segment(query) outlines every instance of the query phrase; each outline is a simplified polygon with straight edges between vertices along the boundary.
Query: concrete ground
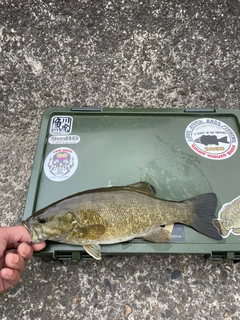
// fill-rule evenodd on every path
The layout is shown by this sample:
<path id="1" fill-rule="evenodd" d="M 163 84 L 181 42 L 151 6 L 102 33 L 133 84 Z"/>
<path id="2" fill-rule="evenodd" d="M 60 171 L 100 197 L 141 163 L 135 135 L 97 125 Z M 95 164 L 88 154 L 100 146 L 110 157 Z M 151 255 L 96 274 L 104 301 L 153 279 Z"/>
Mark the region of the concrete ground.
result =
<path id="1" fill-rule="evenodd" d="M 12 225 L 17 217 L 23 214 L 31 169 L 43 111 L 51 107 L 96 106 L 118 108 L 127 107 L 162 108 L 208 107 L 239 109 L 240 101 L 240 28 L 240 2 L 236 0 L 205 0 L 197 1 L 181 0 L 113 1 L 70 0 L 46 1 L 0 0 L 0 125 L 0 209 L 1 225 Z M 35 257 L 28 263 L 20 284 L 0 295 L 0 315 L 2 320 L 23 319 L 27 320 L 54 319 L 68 320 L 85 319 L 137 320 L 170 319 L 240 319 L 239 265 L 231 262 L 213 262 L 198 256 L 161 256 L 146 255 L 138 256 L 104 258 L 101 262 L 91 261 L 67 261 L 62 263 L 54 261 L 44 261 Z"/>

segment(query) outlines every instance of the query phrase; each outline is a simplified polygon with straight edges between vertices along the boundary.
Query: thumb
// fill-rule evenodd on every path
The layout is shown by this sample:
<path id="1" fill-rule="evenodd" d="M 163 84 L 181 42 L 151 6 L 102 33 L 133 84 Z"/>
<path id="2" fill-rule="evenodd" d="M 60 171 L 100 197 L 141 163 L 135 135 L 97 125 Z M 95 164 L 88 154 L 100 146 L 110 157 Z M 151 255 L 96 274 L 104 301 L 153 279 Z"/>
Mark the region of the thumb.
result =
<path id="1" fill-rule="evenodd" d="M 23 226 L 14 226 L 10 227 L 0 227 L 0 257 L 2 256 L 7 248 L 14 248 L 14 244 L 16 244 L 20 242 L 29 242 L 30 240 L 30 235 L 26 228 Z"/>

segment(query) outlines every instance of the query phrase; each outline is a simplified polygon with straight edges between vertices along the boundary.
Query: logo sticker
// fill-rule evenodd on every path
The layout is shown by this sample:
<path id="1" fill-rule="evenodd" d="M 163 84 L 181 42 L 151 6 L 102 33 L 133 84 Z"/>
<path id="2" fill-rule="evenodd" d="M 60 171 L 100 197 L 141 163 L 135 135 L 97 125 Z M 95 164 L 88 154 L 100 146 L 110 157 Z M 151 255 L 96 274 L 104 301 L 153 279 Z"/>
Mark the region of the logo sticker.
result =
<path id="1" fill-rule="evenodd" d="M 236 151 L 238 147 L 238 141 L 237 137 L 235 133 L 228 125 L 221 121 L 215 119 L 209 118 L 203 118 L 194 121 L 190 123 L 186 129 L 185 133 L 185 137 L 186 141 L 191 149 L 202 157 L 213 160 L 220 160 L 227 159 L 233 155 Z"/>
<path id="2" fill-rule="evenodd" d="M 51 120 L 50 130 L 50 134 L 55 135 L 63 135 L 70 134 L 72 130 L 73 120 L 74 119 L 70 116 L 53 116 Z"/>
<path id="3" fill-rule="evenodd" d="M 49 137 L 48 142 L 51 144 L 78 144 L 76 143 L 80 142 L 80 137 L 76 135 L 65 135 L 61 136 L 53 136 Z"/>
<path id="4" fill-rule="evenodd" d="M 214 219 L 213 222 L 215 226 L 218 230 L 220 235 L 224 238 L 227 238 L 231 233 L 235 235 L 240 235 L 240 196 L 239 196 L 233 200 L 229 203 L 224 204 L 219 212 L 218 217 L 218 219 Z"/>
<path id="5" fill-rule="evenodd" d="M 76 154 L 72 149 L 66 148 L 60 148 L 53 150 L 46 158 L 44 164 L 44 171 L 46 175 L 50 180 L 55 181 L 63 181 L 69 178 L 73 175 L 77 168 L 78 164 L 78 159 Z"/>

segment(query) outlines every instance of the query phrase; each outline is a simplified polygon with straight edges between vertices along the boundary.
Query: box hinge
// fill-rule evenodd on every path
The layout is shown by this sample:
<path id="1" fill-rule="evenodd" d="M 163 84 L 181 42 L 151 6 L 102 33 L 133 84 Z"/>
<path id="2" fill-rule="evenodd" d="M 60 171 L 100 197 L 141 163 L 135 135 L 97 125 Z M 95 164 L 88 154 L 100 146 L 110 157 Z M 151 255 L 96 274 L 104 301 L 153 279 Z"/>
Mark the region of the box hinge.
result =
<path id="1" fill-rule="evenodd" d="M 186 108 L 185 107 L 184 112 L 189 113 L 212 113 L 216 112 L 214 108 Z"/>
<path id="2" fill-rule="evenodd" d="M 92 257 L 86 253 L 82 253 L 79 251 L 68 252 L 60 251 L 54 251 L 53 256 L 53 258 L 59 261 L 76 260 L 89 260 L 94 258 Z"/>
<path id="3" fill-rule="evenodd" d="M 58 251 L 54 251 L 53 256 L 53 258 L 59 261 L 74 260 L 80 260 L 81 258 L 81 253 L 79 251 L 67 252 Z"/>
<path id="4" fill-rule="evenodd" d="M 220 260 L 224 260 L 228 257 L 226 257 L 226 253 L 224 252 L 212 252 L 210 258 L 212 260 L 216 260 L 216 261 Z"/>
<path id="5" fill-rule="evenodd" d="M 233 258 L 232 259 L 234 263 L 236 263 L 240 262 L 240 252 L 233 252 L 232 255 L 233 253 Z"/>
<path id="6" fill-rule="evenodd" d="M 213 260 L 234 260 L 232 261 L 236 262 L 240 261 L 240 252 L 212 252 L 210 256 L 210 259 Z"/>
<path id="7" fill-rule="evenodd" d="M 85 106 L 83 107 L 73 107 L 72 106 L 71 111 L 84 112 L 100 112 L 102 111 L 100 107 L 89 107 Z"/>

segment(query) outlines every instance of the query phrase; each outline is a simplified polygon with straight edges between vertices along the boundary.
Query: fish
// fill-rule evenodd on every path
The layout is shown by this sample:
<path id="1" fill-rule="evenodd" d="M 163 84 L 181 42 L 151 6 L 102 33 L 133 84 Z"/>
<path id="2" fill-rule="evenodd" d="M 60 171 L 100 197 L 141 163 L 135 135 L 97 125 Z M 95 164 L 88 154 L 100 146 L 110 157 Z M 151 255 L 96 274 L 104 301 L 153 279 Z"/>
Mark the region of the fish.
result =
<path id="1" fill-rule="evenodd" d="M 210 145 L 219 145 L 219 142 L 229 144 L 228 139 L 227 141 L 227 136 L 223 137 L 219 139 L 218 139 L 216 135 L 203 135 L 200 137 L 193 141 L 196 143 L 199 143 L 205 145 L 205 146 Z"/>
<path id="2" fill-rule="evenodd" d="M 31 242 L 35 243 L 48 240 L 69 244 L 82 245 L 86 252 L 97 260 L 101 260 L 101 244 L 111 244 L 129 241 L 135 238 L 139 238 L 153 242 L 171 242 L 171 232 L 163 227 L 168 224 L 180 223 L 191 227 L 203 234 L 213 239 L 222 240 L 222 239 L 212 222 L 217 204 L 217 197 L 215 193 L 206 193 L 180 202 L 161 199 L 156 196 L 156 189 L 150 184 L 146 182 L 139 182 L 125 186 L 117 186 L 100 188 L 83 191 L 67 197 L 39 210 L 22 222 L 31 235 Z"/>
<path id="3" fill-rule="evenodd" d="M 217 229 L 220 235 L 224 238 L 228 237 L 231 232 L 236 235 L 240 235 L 240 196 L 239 196 L 229 203 L 224 204 L 220 211 L 219 212 L 218 219 L 213 219 L 213 223 Z"/>

